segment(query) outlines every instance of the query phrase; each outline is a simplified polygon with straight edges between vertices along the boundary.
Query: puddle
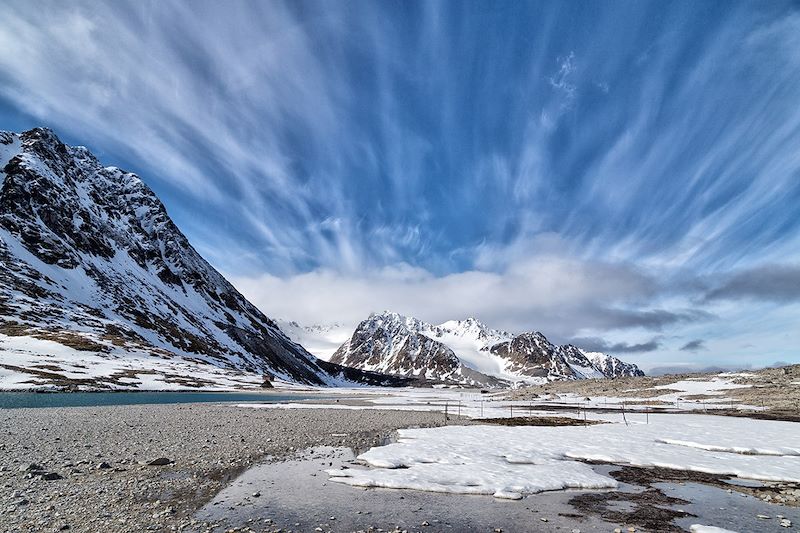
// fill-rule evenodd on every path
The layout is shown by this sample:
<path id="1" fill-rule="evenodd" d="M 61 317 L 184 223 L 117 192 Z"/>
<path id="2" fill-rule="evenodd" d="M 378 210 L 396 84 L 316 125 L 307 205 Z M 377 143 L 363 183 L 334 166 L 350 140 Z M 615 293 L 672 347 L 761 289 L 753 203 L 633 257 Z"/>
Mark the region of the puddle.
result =
<path id="1" fill-rule="evenodd" d="M 554 530 L 611 531 L 623 524 L 612 524 L 597 517 L 586 517 L 579 514 L 568 503 L 574 492 L 548 493 L 530 496 L 518 501 L 504 501 L 492 497 L 434 493 L 406 490 L 357 488 L 329 481 L 326 468 L 364 468 L 355 462 L 355 455 L 350 449 L 320 447 L 304 452 L 294 459 L 255 466 L 244 473 L 195 514 L 195 518 L 213 524 L 212 532 L 245 526 L 258 530 L 280 528 L 297 531 L 313 531 L 319 526 L 323 531 L 346 532 L 381 528 L 387 532 L 397 527 L 411 531 L 439 532 L 490 531 L 499 528 L 505 532 Z"/>
<path id="2" fill-rule="evenodd" d="M 695 518 L 682 518 L 675 520 L 676 524 L 687 529 L 691 524 L 698 523 L 720 527 L 741 532 L 779 532 L 796 531 L 800 521 L 800 509 L 767 503 L 757 498 L 736 491 L 728 492 L 727 490 L 699 483 L 688 482 L 684 484 L 664 483 L 654 483 L 653 487 L 660 489 L 667 495 L 687 500 L 692 503 L 679 506 L 683 510 L 698 516 Z M 794 524 L 789 528 L 780 527 L 778 515 L 788 519 Z M 758 515 L 767 516 L 768 519 L 758 518 Z"/>

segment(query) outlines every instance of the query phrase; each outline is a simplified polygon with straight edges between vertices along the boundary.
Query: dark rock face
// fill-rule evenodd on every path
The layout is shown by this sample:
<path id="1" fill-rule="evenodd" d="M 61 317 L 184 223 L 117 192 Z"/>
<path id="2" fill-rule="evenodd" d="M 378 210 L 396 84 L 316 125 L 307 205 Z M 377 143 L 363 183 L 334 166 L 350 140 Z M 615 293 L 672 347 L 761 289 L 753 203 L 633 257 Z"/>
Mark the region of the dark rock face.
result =
<path id="1" fill-rule="evenodd" d="M 507 342 L 496 344 L 490 348 L 490 352 L 509 361 L 509 370 L 520 375 L 556 379 L 568 379 L 576 377 L 575 373 L 564 358 L 560 348 L 552 344 L 539 332 L 520 334 Z"/>
<path id="2" fill-rule="evenodd" d="M 541 377 L 553 380 L 595 378 L 603 377 L 612 378 L 628 376 L 639 376 L 644 374 L 636 365 L 623 362 L 609 355 L 598 353 L 587 353 L 572 345 L 554 345 L 538 332 L 520 334 L 510 341 L 496 344 L 490 348 L 491 352 L 510 361 L 510 368 L 514 373 L 534 377 Z"/>
<path id="3" fill-rule="evenodd" d="M 86 148 L 65 146 L 50 130 L 38 128 L 18 135 L 0 131 L 0 250 L 0 331 L 67 333 L 95 351 L 109 345 L 146 351 L 156 356 L 193 358 L 226 368 L 259 373 L 269 372 L 281 378 L 311 384 L 330 384 L 344 370 L 327 364 L 325 369 L 305 349 L 289 340 L 273 321 L 256 308 L 198 254 L 170 218 L 160 200 L 137 176 L 114 167 L 104 167 Z"/>

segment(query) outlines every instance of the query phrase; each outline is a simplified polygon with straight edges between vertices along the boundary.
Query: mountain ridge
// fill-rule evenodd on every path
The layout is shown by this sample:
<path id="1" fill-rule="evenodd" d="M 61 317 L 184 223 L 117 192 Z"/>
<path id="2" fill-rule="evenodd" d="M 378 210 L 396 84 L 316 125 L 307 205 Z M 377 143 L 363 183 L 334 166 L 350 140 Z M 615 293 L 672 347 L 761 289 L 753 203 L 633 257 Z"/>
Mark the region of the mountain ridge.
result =
<path id="1" fill-rule="evenodd" d="M 475 318 L 452 320 L 436 325 L 388 311 L 373 314 L 357 326 L 351 337 L 340 346 L 331 358 L 331 362 L 363 369 L 375 369 L 404 376 L 426 374 L 428 378 L 446 381 L 458 381 L 463 374 L 455 371 L 460 367 L 477 372 L 485 381 L 487 377 L 507 382 L 525 381 L 536 382 L 565 379 L 610 378 L 644 374 L 637 366 L 606 354 L 584 351 L 572 345 L 555 346 L 540 332 L 525 332 L 517 335 L 504 331 L 490 328 Z M 416 364 L 417 360 L 428 361 L 433 357 L 436 363 L 424 368 Z M 444 351 L 442 347 L 449 348 L 448 359 L 435 358 Z M 410 344 L 414 346 L 413 354 L 401 353 Z"/>

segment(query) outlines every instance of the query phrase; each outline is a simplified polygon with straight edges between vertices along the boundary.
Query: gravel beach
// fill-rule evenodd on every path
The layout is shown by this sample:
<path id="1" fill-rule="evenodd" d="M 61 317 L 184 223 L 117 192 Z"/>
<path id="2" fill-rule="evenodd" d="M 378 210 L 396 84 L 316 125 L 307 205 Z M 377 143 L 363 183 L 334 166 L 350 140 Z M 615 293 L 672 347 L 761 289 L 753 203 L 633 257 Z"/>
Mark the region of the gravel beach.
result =
<path id="1" fill-rule="evenodd" d="M 386 411 L 245 409 L 225 404 L 184 404 L 23 409 L 0 410 L 0 532 L 82 531 L 136 532 L 192 530 L 202 525 L 192 519 L 192 514 L 246 468 L 271 456 L 284 457 L 307 447 L 334 446 L 363 450 L 380 443 L 397 428 L 418 426 L 427 427 L 444 423 L 440 413 Z"/>

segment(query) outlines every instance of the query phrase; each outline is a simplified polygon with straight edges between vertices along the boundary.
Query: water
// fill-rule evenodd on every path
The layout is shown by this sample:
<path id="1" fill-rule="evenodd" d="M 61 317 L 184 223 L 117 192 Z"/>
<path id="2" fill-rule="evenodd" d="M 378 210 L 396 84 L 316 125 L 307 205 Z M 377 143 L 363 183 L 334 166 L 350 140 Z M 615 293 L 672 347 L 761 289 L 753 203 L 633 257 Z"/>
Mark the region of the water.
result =
<path id="1" fill-rule="evenodd" d="M 222 402 L 232 402 L 243 403 L 247 402 L 272 403 L 313 399 L 324 399 L 319 396 L 279 393 L 213 392 L 75 392 L 53 393 L 15 392 L 0 393 L 0 409 L 18 408 L 65 407 L 122 405 L 147 404 L 160 404 Z"/>
<path id="2" fill-rule="evenodd" d="M 671 483 L 657 483 L 652 486 L 659 488 L 667 495 L 690 500 L 691 504 L 676 506 L 698 516 L 696 517 L 679 518 L 675 521 L 678 526 L 688 528 L 692 524 L 710 525 L 741 532 L 776 532 L 787 531 L 787 528 L 781 527 L 778 515 L 789 519 L 793 524 L 791 531 L 800 523 L 800 509 L 765 502 L 755 497 L 734 491 L 730 493 L 721 488 L 695 483 L 688 482 L 682 485 Z"/>

